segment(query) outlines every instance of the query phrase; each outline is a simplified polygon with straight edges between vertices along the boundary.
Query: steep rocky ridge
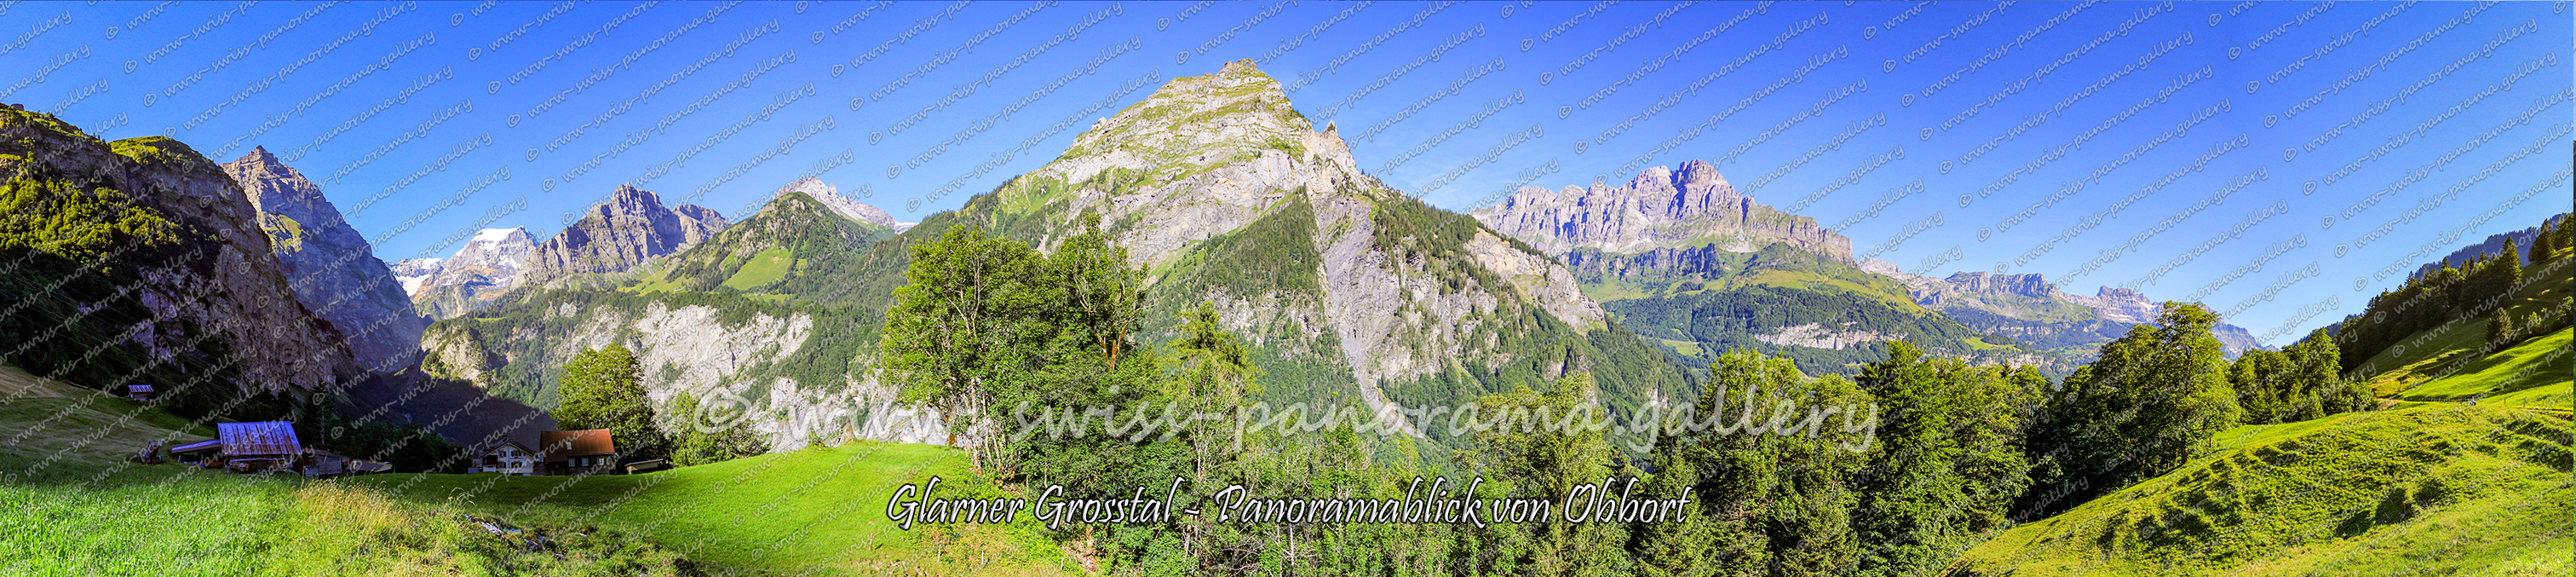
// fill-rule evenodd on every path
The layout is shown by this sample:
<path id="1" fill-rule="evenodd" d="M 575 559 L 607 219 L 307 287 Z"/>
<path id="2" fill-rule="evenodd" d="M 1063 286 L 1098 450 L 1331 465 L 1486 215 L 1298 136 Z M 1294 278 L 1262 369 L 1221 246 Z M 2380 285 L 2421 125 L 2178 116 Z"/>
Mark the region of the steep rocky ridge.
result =
<path id="1" fill-rule="evenodd" d="M 359 366 L 371 372 L 391 372 L 410 367 L 421 330 L 427 326 L 384 262 L 375 257 L 369 244 L 345 220 L 317 186 L 260 146 L 222 168 L 246 193 L 295 294 L 305 306 L 333 324 L 347 339 L 347 345 Z"/>
<path id="2" fill-rule="evenodd" d="M 1595 182 L 1589 188 L 1572 186 L 1556 191 L 1525 186 L 1498 204 L 1471 213 L 1486 224 L 1558 256 L 1582 247 L 1609 253 L 1635 253 L 1664 248 L 1688 248 L 1713 245 L 1732 252 L 1749 253 L 1776 242 L 1849 262 L 1853 261 L 1849 239 L 1821 227 L 1812 218 L 1785 213 L 1737 193 L 1730 183 L 1705 161 L 1691 160 L 1677 168 L 1651 167 L 1642 172 L 1618 187 Z"/>
<path id="3" fill-rule="evenodd" d="M 535 285 L 574 274 L 623 272 L 658 256 L 670 254 L 709 237 L 729 223 L 714 210 L 692 205 L 666 208 L 653 193 L 622 184 L 605 201 L 590 208 L 582 218 L 536 247 L 529 264 L 514 282 L 514 286 Z"/>
<path id="4" fill-rule="evenodd" d="M 913 223 L 897 222 L 891 215 L 880 208 L 840 195 L 837 186 L 825 183 L 814 177 L 807 177 L 779 189 L 773 197 L 793 192 L 805 194 L 829 207 L 834 211 L 853 220 L 874 224 L 898 232 L 908 229 Z"/>
<path id="5" fill-rule="evenodd" d="M 1041 240 L 1069 234 L 1075 214 L 1100 214 L 1135 262 L 1156 272 L 1148 303 L 1165 313 L 1205 300 L 1235 312 L 1224 319 L 1229 328 L 1261 337 L 1273 361 L 1306 374 L 1346 373 L 1312 390 L 1288 389 L 1305 400 L 1348 392 L 1377 408 L 1397 399 L 1412 404 L 1460 401 L 1459 395 L 1505 387 L 1513 379 L 1553 377 L 1585 361 L 1541 360 L 1538 351 L 1511 346 L 1517 338 L 1578 340 L 1605 327 L 1606 317 L 1566 269 L 1543 252 L 1464 216 L 1425 206 L 1362 174 L 1336 130 L 1319 131 L 1293 109 L 1276 81 L 1244 62 L 1231 62 L 1213 74 L 1175 79 L 1145 99 L 1086 130 L 1060 158 L 1001 187 L 984 215 L 972 204 L 957 220 L 1005 229 L 1038 226 Z M 1640 400 L 1648 389 L 1678 386 L 1678 378 L 1642 373 L 1624 382 L 1604 378 L 1605 396 Z M 1490 377 L 1515 366 L 1532 367 L 1523 377 Z M 1262 261 L 1254 275 L 1206 268 L 1250 266 Z M 1587 343 L 1582 354 L 1604 354 Z M 1660 361 L 1621 359 L 1633 365 Z"/>
<path id="6" fill-rule="evenodd" d="M 582 350 L 617 343 L 635 350 L 643 358 L 652 397 L 666 403 L 682 392 L 700 399 L 723 399 L 755 410 L 749 425 L 780 447 L 802 447 L 810 440 L 861 438 L 935 443 L 946 439 L 936 416 L 895 405 L 895 392 L 868 379 L 860 358 L 861 345 L 873 346 L 875 315 L 820 301 L 852 285 L 852 271 L 866 247 L 894 233 L 885 227 L 850 219 L 805 192 L 781 193 L 753 215 L 696 244 L 623 276 L 619 287 L 533 286 L 510 292 L 501 304 L 433 325 L 423 339 L 424 369 L 438 376 L 466 380 L 494 394 L 538 406 L 553 406 L 560 366 Z M 663 415 L 677 426 L 684 415 Z"/>
<path id="7" fill-rule="evenodd" d="M 524 228 L 480 230 L 450 257 L 442 259 L 423 259 L 397 263 L 398 274 L 412 279 L 410 297 L 416 310 L 433 320 L 449 318 L 492 304 L 517 283 L 519 275 L 533 260 L 536 245 Z"/>
<path id="8" fill-rule="evenodd" d="M 1943 279 L 1913 275 L 1886 265 L 1881 272 L 1909 284 L 1911 297 L 1924 306 L 1944 313 L 1975 329 L 2005 336 L 2038 348 L 2059 351 L 2073 358 L 2090 358 L 2093 348 L 2124 335 L 2130 326 L 2154 321 L 2163 304 L 2129 288 L 2101 287 L 2091 297 L 2063 292 L 2037 273 L 2000 275 L 1978 272 L 1959 272 Z M 2213 327 L 2213 333 L 2222 343 L 2230 356 L 2264 346 L 2243 328 L 2222 322 Z"/>
<path id="9" fill-rule="evenodd" d="M 148 371 L 230 377 L 231 385 L 248 391 L 327 390 L 356 371 L 340 330 L 307 309 L 290 284 L 247 193 L 218 165 L 177 140 L 153 136 L 105 143 L 48 114 L 0 109 L 0 174 L 7 175 L 6 217 L 0 217 L 0 254 L 15 264 L 0 282 L 8 315 L 61 313 L 67 316 L 26 324 L 10 318 L 12 364 L 42 369 L 17 357 L 65 347 L 95 352 L 137 347 L 156 362 Z M 86 323 L 115 317 L 132 323 L 109 328 Z M 98 285 L 66 290 L 67 283 Z M 104 375 L 101 381 L 134 375 Z"/>

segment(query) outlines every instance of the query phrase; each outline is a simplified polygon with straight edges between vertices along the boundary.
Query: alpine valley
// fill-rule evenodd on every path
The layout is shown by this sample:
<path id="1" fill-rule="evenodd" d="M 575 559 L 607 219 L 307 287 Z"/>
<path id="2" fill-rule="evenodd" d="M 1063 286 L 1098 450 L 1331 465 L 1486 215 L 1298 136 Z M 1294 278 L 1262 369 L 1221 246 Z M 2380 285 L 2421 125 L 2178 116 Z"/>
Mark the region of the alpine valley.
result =
<path id="1" fill-rule="evenodd" d="M 1705 161 L 1644 169 L 1626 180 L 1527 188 L 1465 214 L 1430 206 L 1362 171 L 1337 125 L 1316 126 L 1290 104 L 1281 83 L 1244 60 L 1169 83 L 1082 131 L 1059 156 L 947 211 L 908 224 L 818 178 L 756 185 L 757 209 L 730 216 L 624 183 L 547 239 L 519 227 L 477 230 L 450 257 L 383 262 L 312 180 L 263 147 L 222 165 L 170 137 L 102 141 L 47 113 L 0 109 L 0 361 L 0 422 L 33 432 L 0 449 L 0 463 L 50 468 L 50 453 L 111 472 L 127 465 L 57 421 L 178 438 L 207 437 L 205 422 L 295 420 L 342 453 L 392 456 L 400 475 L 302 485 L 240 480 L 318 527 L 375 523 L 354 551 L 476 550 L 535 574 L 577 565 L 594 574 L 900 572 L 921 559 L 1001 573 L 980 556 L 999 550 L 1035 568 L 1165 574 L 1294 565 L 1287 573 L 1522 574 L 1588 567 L 1709 576 L 1721 557 L 1739 574 L 2013 574 L 2018 568 L 2235 571 L 2270 561 L 2202 552 L 2206 541 L 2240 540 L 2287 552 L 2288 573 L 2345 560 L 2424 559 L 2437 570 L 2532 561 L 2528 541 L 2566 549 L 2568 220 L 2463 248 L 2354 316 L 2275 349 L 2202 307 L 2112 286 L 2068 292 L 2036 274 L 1918 274 L 1857 254 L 1844 234 L 1744 195 Z M 1728 407 L 1718 384 L 1759 383 L 1830 402 L 1868 403 L 1875 445 L 1832 450 L 1854 430 L 1759 439 L 1477 435 L 1411 421 L 1384 439 L 1342 434 L 1228 450 L 1198 444 L 1013 445 L 1027 470 L 957 445 L 959 428 L 901 374 L 906 288 L 971 230 L 1040 253 L 1080 253 L 1104 237 L 1135 277 L 1133 328 L 1109 347 L 1152 345 L 1172 360 L 1169 398 L 1206 402 L 1191 375 L 1258 375 L 1243 401 L 1388 412 L 1450 406 L 1567 415 L 1592 402 L 1618 416 Z M 1623 474 L 1650 493 L 1703 495 L 1684 524 L 1357 527 L 1206 523 L 1046 534 L 1031 524 L 895 532 L 871 517 L 890 486 L 945 475 L 972 497 L 1025 496 L 1037 475 L 1099 470 L 1129 477 L 1232 479 L 1297 499 L 1401 494 L 1405 477 L 1486 475 L 1556 492 Z M 618 434 L 629 448 L 663 442 L 676 471 L 553 478 L 454 475 L 461 450 L 617 418 L 641 419 L 669 437 Z M 641 416 L 584 414 L 616 370 L 640 380 Z M 894 565 L 772 552 L 823 542 Z M 554 561 L 480 539 L 559 538 Z M 743 437 L 709 440 L 708 419 L 740 424 Z M 727 442 L 736 453 L 686 463 L 681 456 Z M 160 400 L 124 401 L 127 385 L 151 385 Z M 2488 528 L 2533 540 L 2461 540 Z M 435 567 L 446 556 L 389 552 Z M 2218 511 L 2166 525 L 2182 509 Z M 2400 457 L 2353 458 L 2374 446 Z"/>

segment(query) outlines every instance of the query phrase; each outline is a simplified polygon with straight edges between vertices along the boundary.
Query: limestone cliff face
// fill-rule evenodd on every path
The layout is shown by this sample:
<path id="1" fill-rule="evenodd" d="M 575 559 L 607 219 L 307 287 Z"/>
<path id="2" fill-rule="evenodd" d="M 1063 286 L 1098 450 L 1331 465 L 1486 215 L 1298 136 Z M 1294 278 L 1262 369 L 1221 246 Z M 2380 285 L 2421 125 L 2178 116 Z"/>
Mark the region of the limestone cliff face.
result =
<path id="1" fill-rule="evenodd" d="M 805 194 L 849 219 L 885 227 L 898 232 L 908 229 L 911 223 L 897 222 L 890 214 L 878 207 L 857 201 L 839 194 L 838 187 L 825 183 L 815 177 L 807 177 L 779 189 L 772 196 L 782 196 L 792 192 Z"/>
<path id="2" fill-rule="evenodd" d="M 730 321 L 722 308 L 702 305 L 672 306 L 658 301 L 636 306 L 566 303 L 543 307 L 544 320 L 519 327 L 518 332 L 491 335 L 481 323 L 453 322 L 436 324 L 423 337 L 423 367 L 437 375 L 468 380 L 488 388 L 511 372 L 542 386 L 561 365 L 585 350 L 621 343 L 639 355 L 648 394 L 658 406 L 668 406 L 682 392 L 706 402 L 734 403 L 737 408 L 758 408 L 761 414 L 745 423 L 781 449 L 805 446 L 812 434 L 902 442 L 936 443 L 946 439 L 944 426 L 935 414 L 898 405 L 894 389 L 850 375 L 841 383 L 801 383 L 785 377 L 756 383 L 744 381 L 745 370 L 799 353 L 817 327 L 811 314 L 752 314 Z M 529 392 L 543 406 L 552 406 L 551 388 Z M 690 415 L 662 415 L 670 426 L 685 426 Z M 500 341 L 537 344 L 506 348 Z"/>
<path id="3" fill-rule="evenodd" d="M 2100 287 L 2093 296 L 2084 296 L 2059 290 L 2039 274 L 1991 274 L 1983 272 L 1959 272 L 1942 279 L 1905 273 L 1891 264 L 1873 260 L 1862 266 L 1871 272 L 1895 278 L 1908 285 L 1911 297 L 1919 304 L 1949 316 L 1972 329 L 2009 337 L 2042 349 L 2063 350 L 2080 358 L 2090 356 L 2098 345 L 2123 336 L 2130 325 L 2155 322 L 2163 304 L 2133 289 Z M 2222 322 L 2212 327 L 2213 335 L 2221 341 L 2230 356 L 2264 346 L 2240 327 Z"/>
<path id="4" fill-rule="evenodd" d="M 1265 346 L 1329 348 L 1311 351 L 1350 372 L 1363 399 L 1375 407 L 1387 401 L 1380 387 L 1450 370 L 1460 357 L 1500 363 L 1527 351 L 1497 350 L 1483 334 L 1496 330 L 1493 318 L 1535 308 L 1582 332 L 1605 326 L 1600 306 L 1582 294 L 1572 273 L 1544 254 L 1469 219 L 1420 204 L 1359 171 L 1346 143 L 1332 127 L 1319 132 L 1291 107 L 1278 82 L 1244 62 L 1232 62 L 1213 74 L 1174 79 L 1145 100 L 1093 125 L 1060 158 L 998 190 L 1003 210 L 1101 215 L 1136 264 L 1160 268 L 1180 262 L 1197 246 L 1267 219 L 1285 229 L 1307 231 L 1301 247 L 1271 247 L 1280 251 L 1316 255 L 1310 272 L 1301 267 L 1282 286 L 1205 288 L 1203 293 L 1175 294 L 1160 286 L 1157 298 L 1216 302 L 1227 324 L 1242 333 L 1269 335 Z M 1188 273 L 1177 269 L 1161 276 L 1157 282 Z M 1420 226 L 1450 226 L 1444 234 Z"/>
<path id="5" fill-rule="evenodd" d="M 1719 255 L 1724 250 L 1712 244 L 1689 248 L 1657 248 L 1633 254 L 1610 253 L 1591 249 L 1578 249 L 1563 255 L 1564 264 L 1586 283 L 1597 283 L 1612 279 L 1656 281 L 1722 275 L 1728 269 Z"/>
<path id="6" fill-rule="evenodd" d="M 1694 159 L 1677 168 L 1649 167 L 1621 186 L 1594 183 L 1589 188 L 1570 186 L 1558 191 L 1526 186 L 1499 204 L 1474 211 L 1473 215 L 1488 225 L 1552 254 L 1563 255 L 1579 248 L 1630 254 L 1656 249 L 1714 245 L 1732 252 L 1754 252 L 1774 241 L 1850 263 L 1852 259 L 1849 239 L 1819 226 L 1814 219 L 1782 212 L 1739 194 L 1710 164 Z"/>
<path id="7" fill-rule="evenodd" d="M 290 283 L 247 192 L 222 168 L 179 141 L 158 136 L 103 142 L 47 114 L 0 109 L 0 174 L 65 184 L 40 194 L 62 196 L 36 202 L 38 211 L 76 201 L 68 195 L 113 195 L 128 200 L 138 209 L 176 225 L 172 241 L 162 249 L 107 252 L 90 266 L 131 284 L 118 288 L 147 308 L 152 319 L 115 338 L 141 343 L 161 355 L 173 355 L 201 337 L 218 340 L 233 358 L 206 360 L 234 371 L 241 387 L 251 390 L 326 390 L 356 373 L 342 333 L 307 309 Z M 33 298 L 88 298 L 80 295 L 45 294 Z"/>
<path id="8" fill-rule="evenodd" d="M 305 306 L 327 320 L 345 336 L 352 355 L 363 370 L 382 373 L 410 367 L 420 332 L 426 326 L 388 267 L 373 255 L 371 246 L 343 218 L 318 187 L 260 146 L 223 169 L 242 189 L 253 207 L 294 292 Z"/>
<path id="9" fill-rule="evenodd" d="M 606 202 L 593 206 L 582 218 L 551 239 L 537 246 L 530 265 L 514 283 L 519 286 L 534 285 L 573 274 L 622 272 L 657 256 L 669 254 L 709 237 L 729 223 L 712 209 L 690 205 L 667 209 L 653 193 L 621 184 Z"/>

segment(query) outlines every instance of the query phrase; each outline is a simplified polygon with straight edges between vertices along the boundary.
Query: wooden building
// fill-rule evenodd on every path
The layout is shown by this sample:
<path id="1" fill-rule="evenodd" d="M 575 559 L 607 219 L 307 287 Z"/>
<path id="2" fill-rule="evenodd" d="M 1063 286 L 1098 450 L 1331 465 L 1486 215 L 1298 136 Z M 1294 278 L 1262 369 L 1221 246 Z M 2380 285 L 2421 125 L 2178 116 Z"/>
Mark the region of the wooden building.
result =
<path id="1" fill-rule="evenodd" d="M 610 431 L 605 428 L 573 431 L 547 431 L 540 434 L 539 451 L 543 458 L 543 473 L 551 475 L 586 475 L 613 474 L 618 471 L 618 454 Z"/>
<path id="2" fill-rule="evenodd" d="M 506 475 L 535 475 L 540 455 L 515 441 L 508 439 L 501 439 L 476 449 L 474 463 L 468 468 L 467 473 L 496 473 Z"/>
<path id="3" fill-rule="evenodd" d="M 155 389 L 152 385 L 137 384 L 127 386 L 127 395 L 129 399 L 139 403 L 148 403 L 152 402 L 155 393 Z"/>
<path id="4" fill-rule="evenodd" d="M 194 463 L 207 467 L 223 467 L 237 472 L 286 471 L 294 470 L 304 459 L 304 449 L 297 438 L 291 422 L 271 421 L 243 423 L 217 423 L 217 439 L 173 447 L 169 451 L 183 462 Z"/>

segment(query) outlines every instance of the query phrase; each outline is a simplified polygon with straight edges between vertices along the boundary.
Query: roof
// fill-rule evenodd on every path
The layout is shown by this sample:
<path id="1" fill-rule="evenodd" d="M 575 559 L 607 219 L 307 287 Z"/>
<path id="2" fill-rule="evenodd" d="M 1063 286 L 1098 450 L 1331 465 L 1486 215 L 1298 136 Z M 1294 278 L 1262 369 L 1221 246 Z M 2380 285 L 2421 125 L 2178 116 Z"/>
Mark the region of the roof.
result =
<path id="1" fill-rule="evenodd" d="M 479 455 L 488 454 L 495 452 L 504 446 L 516 448 L 523 453 L 533 454 L 536 452 L 531 450 L 527 447 L 511 439 L 503 438 L 484 445 L 476 449 L 475 454 Z"/>
<path id="2" fill-rule="evenodd" d="M 571 431 L 547 431 L 540 434 L 539 449 L 548 461 L 560 461 L 570 457 L 579 456 L 614 454 L 616 450 L 610 431 L 605 428 Z"/>
<path id="3" fill-rule="evenodd" d="M 291 422 L 283 421 L 242 423 L 217 423 L 218 439 L 227 455 L 284 455 L 301 454 L 301 445 L 294 432 Z"/>
<path id="4" fill-rule="evenodd" d="M 146 384 L 127 385 L 128 393 L 150 393 L 155 391 L 153 386 Z"/>

